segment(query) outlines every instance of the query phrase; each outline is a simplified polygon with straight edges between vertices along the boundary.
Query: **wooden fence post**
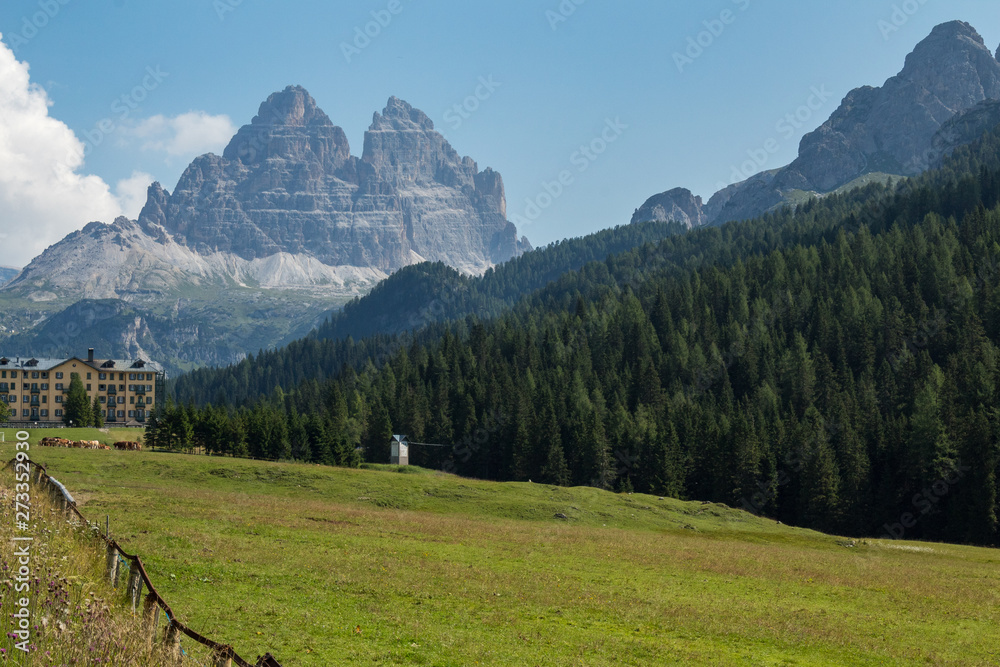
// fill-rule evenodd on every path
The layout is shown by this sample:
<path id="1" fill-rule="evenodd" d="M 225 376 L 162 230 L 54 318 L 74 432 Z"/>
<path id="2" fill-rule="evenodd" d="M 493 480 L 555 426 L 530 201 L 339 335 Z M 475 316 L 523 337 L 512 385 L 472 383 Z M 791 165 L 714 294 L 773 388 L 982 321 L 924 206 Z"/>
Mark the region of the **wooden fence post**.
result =
<path id="1" fill-rule="evenodd" d="M 130 574 L 127 589 L 128 598 L 131 605 L 133 614 L 136 613 L 143 584 L 138 566 L 137 559 L 130 562 Z"/>
<path id="2" fill-rule="evenodd" d="M 213 657 L 214 661 L 214 667 L 232 667 L 233 663 L 231 648 L 227 647 L 226 649 L 216 651 Z"/>
<path id="3" fill-rule="evenodd" d="M 149 592 L 145 598 L 143 606 L 143 612 L 149 645 L 154 641 L 159 620 L 159 614 L 160 608 L 157 602 L 156 596 L 153 592 Z"/>
<path id="4" fill-rule="evenodd" d="M 118 557 L 118 553 L 117 549 L 114 545 L 109 543 L 107 547 L 107 555 L 106 574 L 110 583 L 114 586 L 117 586 L 118 571 L 119 567 Z"/>
<path id="5" fill-rule="evenodd" d="M 166 630 L 164 643 L 168 661 L 177 665 L 182 665 L 182 656 L 180 643 L 181 641 L 181 633 L 175 622 L 171 621 Z"/>

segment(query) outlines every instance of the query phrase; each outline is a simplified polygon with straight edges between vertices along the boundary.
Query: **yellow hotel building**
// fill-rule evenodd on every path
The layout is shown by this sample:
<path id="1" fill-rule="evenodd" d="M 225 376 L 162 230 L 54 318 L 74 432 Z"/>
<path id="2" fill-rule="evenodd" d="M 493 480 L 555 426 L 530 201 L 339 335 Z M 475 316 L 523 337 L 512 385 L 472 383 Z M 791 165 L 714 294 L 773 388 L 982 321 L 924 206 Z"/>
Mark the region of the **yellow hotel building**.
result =
<path id="1" fill-rule="evenodd" d="M 8 423 L 27 426 L 49 426 L 63 423 L 63 404 L 70 385 L 72 374 L 78 374 L 92 404 L 96 397 L 101 407 L 106 425 L 143 426 L 163 395 L 165 376 L 163 368 L 154 362 L 141 359 L 134 360 L 94 359 L 94 349 L 89 349 L 87 358 L 54 359 L 16 358 L 0 357 L 0 399 L 7 403 L 11 411 Z"/>

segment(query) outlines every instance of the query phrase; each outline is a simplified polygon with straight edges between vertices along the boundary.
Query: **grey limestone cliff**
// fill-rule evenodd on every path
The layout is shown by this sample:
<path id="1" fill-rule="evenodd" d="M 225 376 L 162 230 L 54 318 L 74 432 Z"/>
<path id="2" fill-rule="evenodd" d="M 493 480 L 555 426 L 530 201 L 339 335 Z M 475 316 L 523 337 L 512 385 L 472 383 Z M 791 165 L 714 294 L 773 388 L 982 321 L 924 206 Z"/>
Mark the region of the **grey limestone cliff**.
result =
<path id="1" fill-rule="evenodd" d="M 205 155 L 192 162 L 170 195 L 154 183 L 138 223 L 154 235 L 159 227 L 199 253 L 228 252 L 250 260 L 282 252 L 309 255 L 330 266 L 363 266 L 389 271 L 423 260 L 442 261 L 468 273 L 479 272 L 531 248 L 506 218 L 504 187 L 500 175 L 490 169 L 480 172 L 473 159 L 459 156 L 422 112 L 393 97 L 381 114 L 376 113 L 365 138 L 362 157 L 352 157 L 346 134 L 321 111 L 306 90 L 295 86 L 271 95 L 250 124 L 241 128 L 221 156 Z"/>

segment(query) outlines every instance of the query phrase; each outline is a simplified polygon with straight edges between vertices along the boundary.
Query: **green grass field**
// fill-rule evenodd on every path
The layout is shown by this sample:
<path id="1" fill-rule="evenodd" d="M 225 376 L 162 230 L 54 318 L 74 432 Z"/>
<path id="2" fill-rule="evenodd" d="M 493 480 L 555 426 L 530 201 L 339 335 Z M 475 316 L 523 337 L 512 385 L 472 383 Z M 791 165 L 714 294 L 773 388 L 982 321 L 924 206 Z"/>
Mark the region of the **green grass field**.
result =
<path id="1" fill-rule="evenodd" d="M 183 621 L 215 640 L 233 644 L 246 659 L 271 650 L 285 666 L 368 664 L 393 665 L 1000 665 L 1000 552 L 952 545 L 847 540 L 784 526 L 722 506 L 535 484 L 501 484 L 473 481 L 421 470 L 389 468 L 353 470 L 182 455 L 33 448 L 32 455 L 70 489 L 91 521 L 110 516 L 112 529 L 125 548 L 140 553 L 159 589 Z M 1 458 L 11 458 L 13 432 L 7 432 Z"/>

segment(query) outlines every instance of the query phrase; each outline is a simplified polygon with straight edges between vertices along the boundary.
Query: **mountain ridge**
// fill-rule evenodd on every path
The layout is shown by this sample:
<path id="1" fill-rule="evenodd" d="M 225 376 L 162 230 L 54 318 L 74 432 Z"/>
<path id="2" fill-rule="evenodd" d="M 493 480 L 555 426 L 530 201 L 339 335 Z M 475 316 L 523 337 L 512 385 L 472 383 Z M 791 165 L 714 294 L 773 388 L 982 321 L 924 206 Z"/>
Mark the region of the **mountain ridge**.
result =
<path id="1" fill-rule="evenodd" d="M 961 20 L 938 25 L 907 55 L 902 70 L 879 87 L 864 86 L 851 90 L 826 122 L 802 138 L 797 158 L 784 168 L 760 173 L 716 192 L 694 217 L 703 216 L 710 224 L 749 219 L 804 195 L 826 194 L 869 173 L 881 172 L 902 177 L 912 177 L 931 167 L 943 157 L 946 144 L 936 137 L 948 122 L 977 111 L 977 105 L 1000 98 L 1000 48 L 996 54 L 986 47 L 984 39 L 971 25 Z M 638 211 L 654 209 L 656 200 L 672 192 L 684 199 L 692 194 L 682 187 L 651 197 Z M 968 143 L 983 132 L 977 132 L 963 143 Z"/>

